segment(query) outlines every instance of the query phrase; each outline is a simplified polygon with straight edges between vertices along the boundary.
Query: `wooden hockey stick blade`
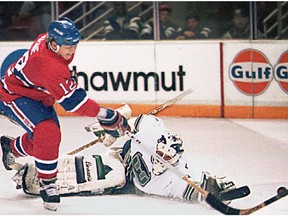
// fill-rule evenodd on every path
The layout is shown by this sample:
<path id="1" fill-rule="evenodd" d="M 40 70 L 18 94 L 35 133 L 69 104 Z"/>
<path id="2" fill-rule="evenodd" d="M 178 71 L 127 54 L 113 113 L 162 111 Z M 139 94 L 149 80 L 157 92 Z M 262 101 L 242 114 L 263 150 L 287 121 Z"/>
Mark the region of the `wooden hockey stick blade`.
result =
<path id="1" fill-rule="evenodd" d="M 179 95 L 163 104 L 158 107 L 147 113 L 147 115 L 154 115 L 171 105 L 174 104 L 189 94 L 193 92 L 192 89 L 188 89 L 188 90 Z"/>

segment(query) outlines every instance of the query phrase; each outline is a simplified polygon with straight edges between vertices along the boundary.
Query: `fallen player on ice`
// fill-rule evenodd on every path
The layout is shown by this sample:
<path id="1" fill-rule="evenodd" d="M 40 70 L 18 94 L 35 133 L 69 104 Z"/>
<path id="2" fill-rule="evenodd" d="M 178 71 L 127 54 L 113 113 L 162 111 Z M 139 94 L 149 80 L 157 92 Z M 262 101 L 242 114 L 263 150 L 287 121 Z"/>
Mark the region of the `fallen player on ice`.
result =
<path id="1" fill-rule="evenodd" d="M 180 137 L 166 127 L 161 119 L 152 115 L 140 115 L 138 118 L 130 119 L 129 123 L 134 132 L 133 135 L 121 137 L 116 140 L 111 147 L 107 153 L 100 155 L 96 153 L 89 156 L 75 155 L 67 155 L 59 159 L 58 167 L 59 171 L 57 177 L 56 185 L 60 195 L 79 194 L 85 195 L 110 194 L 139 193 L 151 194 L 174 199 L 183 200 L 191 202 L 203 202 L 203 196 L 185 181 L 179 177 L 165 166 L 158 158 L 159 156 L 178 170 L 184 173 L 189 177 L 189 169 L 184 157 L 183 141 Z M 227 203 L 234 199 L 246 196 L 250 193 L 247 186 L 236 189 L 236 187 L 232 181 L 228 181 L 224 178 L 217 177 L 207 172 L 203 172 L 198 185 L 205 190 L 214 194 L 221 200 Z M 13 179 L 17 184 L 17 189 L 22 189 L 26 194 L 39 195 L 39 187 L 37 175 L 37 171 L 34 164 L 27 163 L 16 173 Z M 142 149 L 145 144 L 145 149 L 149 149 L 151 152 Z"/>

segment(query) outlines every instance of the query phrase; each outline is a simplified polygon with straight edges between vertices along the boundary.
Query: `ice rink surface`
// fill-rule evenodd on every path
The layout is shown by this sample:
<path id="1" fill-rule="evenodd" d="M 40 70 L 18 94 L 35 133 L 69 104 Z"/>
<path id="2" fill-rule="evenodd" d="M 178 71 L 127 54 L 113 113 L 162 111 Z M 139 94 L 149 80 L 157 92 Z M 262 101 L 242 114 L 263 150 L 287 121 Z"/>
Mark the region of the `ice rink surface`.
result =
<path id="1" fill-rule="evenodd" d="M 207 171 L 218 176 L 224 176 L 235 182 L 236 186 L 248 185 L 251 190 L 251 195 L 233 202 L 230 205 L 237 208 L 248 208 L 260 203 L 276 194 L 276 190 L 280 186 L 288 187 L 288 120 L 262 120 L 240 119 L 188 118 L 163 117 L 164 123 L 183 138 L 185 151 L 184 155 L 189 164 L 192 176 L 195 181 L 200 180 L 201 171 Z M 43 209 L 41 198 L 27 195 L 20 190 L 15 189 L 15 183 L 10 179 L 16 171 L 6 171 L 1 162 L 0 169 L 0 215 L 7 215 L 108 215 L 215 215 L 221 214 L 207 205 L 198 203 L 192 204 L 147 195 L 143 196 L 133 195 L 118 195 L 90 196 L 86 197 L 82 196 L 63 197 L 56 213 Z M 61 117 L 60 122 L 63 134 L 60 154 L 64 155 L 68 152 L 95 139 L 94 135 L 85 131 L 84 126 L 93 122 L 93 118 L 73 117 Z M 254 213 L 259 215 L 288 215 L 288 196 Z M 14 125 L 6 119 L 1 118 L 0 135 L 20 136 L 24 131 Z M 100 144 L 92 147 L 82 152 L 83 154 L 100 153 L 106 151 L 105 147 Z M 24 158 L 19 162 L 25 162 Z"/>

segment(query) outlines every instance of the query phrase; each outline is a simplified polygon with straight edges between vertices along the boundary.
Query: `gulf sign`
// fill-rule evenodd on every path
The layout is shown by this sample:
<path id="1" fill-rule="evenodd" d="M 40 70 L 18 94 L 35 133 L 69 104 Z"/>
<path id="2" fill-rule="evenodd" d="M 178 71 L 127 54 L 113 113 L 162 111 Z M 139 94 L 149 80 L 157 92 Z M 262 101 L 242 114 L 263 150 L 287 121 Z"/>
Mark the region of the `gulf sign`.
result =
<path id="1" fill-rule="evenodd" d="M 273 68 L 266 56 L 258 50 L 252 49 L 245 49 L 237 54 L 229 68 L 229 76 L 232 81 L 238 90 L 244 94 L 248 95 L 252 95 L 256 96 L 262 94 L 266 90 L 273 79 Z"/>
<path id="2" fill-rule="evenodd" d="M 275 64 L 274 75 L 275 79 L 278 83 L 282 89 L 287 95 L 288 93 L 288 51 L 287 51 L 283 53 L 279 59 L 276 65 Z"/>

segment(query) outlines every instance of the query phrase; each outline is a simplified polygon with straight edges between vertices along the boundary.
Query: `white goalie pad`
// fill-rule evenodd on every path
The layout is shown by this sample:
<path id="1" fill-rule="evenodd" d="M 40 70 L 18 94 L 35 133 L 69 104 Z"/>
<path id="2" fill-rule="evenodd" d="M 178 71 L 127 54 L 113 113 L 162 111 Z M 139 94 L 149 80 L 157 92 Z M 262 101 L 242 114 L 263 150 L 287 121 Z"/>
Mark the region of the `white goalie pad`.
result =
<path id="1" fill-rule="evenodd" d="M 58 171 L 56 184 L 59 194 L 75 194 L 87 192 L 91 194 L 102 194 L 107 189 L 116 188 L 120 188 L 124 186 L 126 182 L 124 168 L 120 161 L 109 156 L 92 155 L 90 156 L 65 156 L 64 158 L 60 158 L 58 164 Z M 23 188 L 23 191 L 28 194 L 39 194 L 39 181 L 37 177 L 37 172 L 34 164 L 25 164 L 22 169 L 17 172 L 13 178 L 17 185 L 17 189 Z"/>

